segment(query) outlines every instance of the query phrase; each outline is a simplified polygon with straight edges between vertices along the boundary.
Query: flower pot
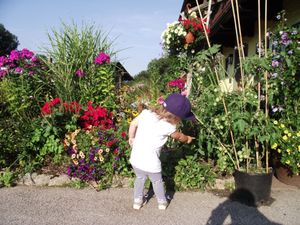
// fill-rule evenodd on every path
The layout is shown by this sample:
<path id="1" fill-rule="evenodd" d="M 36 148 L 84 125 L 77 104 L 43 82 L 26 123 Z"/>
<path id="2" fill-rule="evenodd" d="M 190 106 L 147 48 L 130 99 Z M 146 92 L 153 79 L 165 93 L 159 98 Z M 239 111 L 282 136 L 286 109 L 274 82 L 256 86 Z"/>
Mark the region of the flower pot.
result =
<path id="1" fill-rule="evenodd" d="M 262 204 L 269 201 L 270 199 L 271 188 L 272 182 L 273 172 L 271 168 L 269 173 L 249 173 L 237 170 L 234 172 L 235 188 L 238 193 L 239 189 L 241 193 L 246 192 L 251 194 L 251 201 L 253 201 L 254 205 L 257 205 Z M 239 196 L 243 198 L 243 195 Z"/>
<path id="2" fill-rule="evenodd" d="M 186 36 L 185 37 L 185 42 L 186 44 L 190 44 L 194 42 L 195 38 L 192 32 L 188 32 Z"/>
<path id="3" fill-rule="evenodd" d="M 289 168 L 283 165 L 278 161 L 280 160 L 276 160 L 274 164 L 274 169 L 276 178 L 281 182 L 286 184 L 289 185 L 295 186 L 299 188 L 300 188 L 300 176 L 298 175 L 293 175 Z"/>

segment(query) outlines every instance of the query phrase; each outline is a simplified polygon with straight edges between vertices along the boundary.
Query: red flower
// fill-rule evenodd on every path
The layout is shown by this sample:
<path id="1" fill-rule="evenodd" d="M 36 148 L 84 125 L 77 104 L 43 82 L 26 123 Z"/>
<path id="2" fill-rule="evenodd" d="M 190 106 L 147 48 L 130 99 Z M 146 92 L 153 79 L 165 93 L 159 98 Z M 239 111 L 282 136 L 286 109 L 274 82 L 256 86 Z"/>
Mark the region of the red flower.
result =
<path id="1" fill-rule="evenodd" d="M 60 98 L 54 98 L 54 99 L 50 101 L 50 105 L 53 106 L 61 102 Z"/>
<path id="2" fill-rule="evenodd" d="M 107 141 L 107 146 L 110 147 L 116 142 L 114 141 L 109 141 L 108 143 Z"/>
<path id="3" fill-rule="evenodd" d="M 41 110 L 43 114 L 51 114 L 50 107 L 50 105 L 47 101 L 42 108 Z"/>
<path id="4" fill-rule="evenodd" d="M 118 154 L 119 148 L 117 148 L 112 152 L 116 155 Z"/>
<path id="5" fill-rule="evenodd" d="M 124 132 L 122 132 L 121 135 L 123 138 L 126 138 L 127 134 Z"/>

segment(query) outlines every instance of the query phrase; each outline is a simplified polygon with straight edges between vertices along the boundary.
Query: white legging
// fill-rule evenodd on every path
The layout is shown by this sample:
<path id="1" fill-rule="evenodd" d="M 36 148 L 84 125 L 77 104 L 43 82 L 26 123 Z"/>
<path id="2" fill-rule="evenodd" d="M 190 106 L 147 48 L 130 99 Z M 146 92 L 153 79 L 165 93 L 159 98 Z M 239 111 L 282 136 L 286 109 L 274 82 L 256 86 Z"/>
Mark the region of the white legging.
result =
<path id="1" fill-rule="evenodd" d="M 143 199 L 144 191 L 144 187 L 146 179 L 149 177 L 149 178 L 152 183 L 153 189 L 156 196 L 158 202 L 161 203 L 168 201 L 166 199 L 164 185 L 161 172 L 157 173 L 152 173 L 144 171 L 143 171 L 137 168 L 134 168 L 134 171 L 136 175 L 136 177 L 134 185 L 134 199 L 137 200 L 141 200 Z"/>

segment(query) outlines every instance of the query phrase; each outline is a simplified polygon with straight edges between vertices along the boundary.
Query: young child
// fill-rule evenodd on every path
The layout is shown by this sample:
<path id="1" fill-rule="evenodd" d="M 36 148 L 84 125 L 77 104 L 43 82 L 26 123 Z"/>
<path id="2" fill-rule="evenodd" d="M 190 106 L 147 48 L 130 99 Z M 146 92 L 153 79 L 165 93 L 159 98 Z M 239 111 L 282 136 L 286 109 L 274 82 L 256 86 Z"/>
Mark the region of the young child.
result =
<path id="1" fill-rule="evenodd" d="M 161 171 L 160 153 L 163 146 L 166 142 L 169 136 L 184 143 L 190 143 L 194 138 L 186 135 L 176 130 L 176 126 L 182 119 L 191 120 L 195 118 L 191 110 L 191 105 L 188 99 L 184 96 L 178 93 L 173 93 L 167 97 L 160 109 L 148 110 L 143 110 L 140 115 L 135 118 L 131 123 L 129 129 L 129 143 L 132 148 L 130 159 L 130 162 L 133 167 L 136 177 L 134 185 L 134 200 L 133 209 L 140 209 L 144 203 L 144 185 L 147 178 L 151 180 L 154 192 L 157 198 L 159 209 L 164 210 L 167 208 L 168 204 L 165 194 Z"/>

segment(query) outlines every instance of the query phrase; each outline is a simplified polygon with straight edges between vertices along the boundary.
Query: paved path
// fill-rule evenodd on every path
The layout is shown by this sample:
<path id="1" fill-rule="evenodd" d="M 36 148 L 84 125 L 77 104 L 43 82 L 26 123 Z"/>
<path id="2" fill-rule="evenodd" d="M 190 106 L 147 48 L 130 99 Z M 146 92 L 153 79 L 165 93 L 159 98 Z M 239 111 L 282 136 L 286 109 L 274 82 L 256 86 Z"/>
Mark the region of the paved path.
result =
<path id="1" fill-rule="evenodd" d="M 269 206 L 262 206 L 258 208 L 250 207 L 237 202 L 233 202 L 224 197 L 220 197 L 208 192 L 176 192 L 171 203 L 166 211 L 159 211 L 154 197 L 139 211 L 132 210 L 132 189 L 127 188 L 117 189 L 111 189 L 98 192 L 89 188 L 79 190 L 70 188 L 21 186 L 10 188 L 0 188 L 0 225 L 7 225 L 87 225 L 132 225 L 197 225 L 208 224 L 263 225 L 265 224 L 300 225 L 300 189 L 285 187 L 273 188 L 271 196 L 275 201 Z"/>

